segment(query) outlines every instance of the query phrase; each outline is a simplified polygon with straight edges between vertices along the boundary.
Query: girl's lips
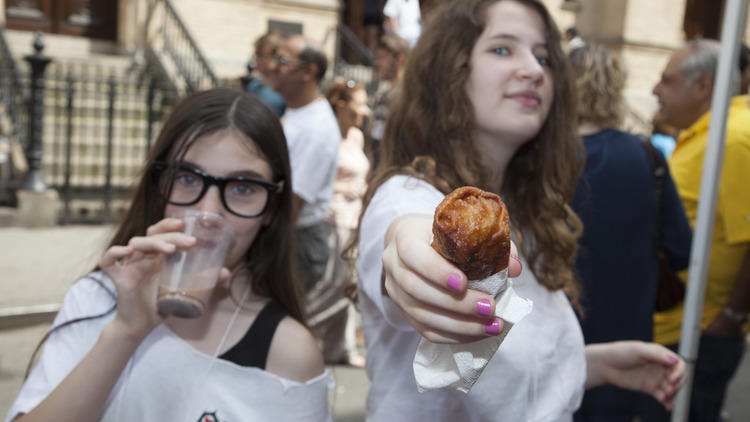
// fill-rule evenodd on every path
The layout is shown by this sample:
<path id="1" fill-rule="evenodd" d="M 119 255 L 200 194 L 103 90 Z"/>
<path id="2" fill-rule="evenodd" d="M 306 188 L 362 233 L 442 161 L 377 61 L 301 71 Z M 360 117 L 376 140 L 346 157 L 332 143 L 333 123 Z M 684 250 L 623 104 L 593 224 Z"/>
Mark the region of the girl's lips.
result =
<path id="1" fill-rule="evenodd" d="M 517 92 L 519 93 L 510 94 L 508 97 L 518 102 L 524 106 L 530 108 L 535 108 L 539 106 L 541 102 L 539 95 L 536 92 L 530 91 Z"/>

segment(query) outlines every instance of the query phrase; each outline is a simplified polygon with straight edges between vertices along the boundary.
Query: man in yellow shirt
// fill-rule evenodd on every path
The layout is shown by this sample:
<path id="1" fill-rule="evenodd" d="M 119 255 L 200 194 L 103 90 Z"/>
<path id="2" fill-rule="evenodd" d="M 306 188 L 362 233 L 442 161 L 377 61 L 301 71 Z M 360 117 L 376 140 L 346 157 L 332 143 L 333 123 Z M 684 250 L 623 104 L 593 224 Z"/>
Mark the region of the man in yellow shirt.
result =
<path id="1" fill-rule="evenodd" d="M 747 332 L 747 317 L 750 310 L 750 183 L 750 110 L 747 106 L 748 96 L 737 96 L 732 101 L 727 122 L 724 161 L 719 188 L 717 210 L 708 269 L 706 295 L 701 322 L 702 332 L 696 364 L 691 401 L 690 421 L 707 421 L 714 422 L 718 421 L 726 388 L 736 369 L 744 352 L 743 329 Z M 675 149 L 669 161 L 671 172 L 691 224 L 695 225 L 703 161 L 707 141 L 714 77 L 718 61 L 719 43 L 711 40 L 696 40 L 687 43 L 673 54 L 653 92 L 657 96 L 665 122 L 681 130 Z M 655 341 L 676 348 L 680 338 L 680 331 L 684 309 L 682 305 L 654 316 Z M 735 77 L 739 91 L 739 73 Z"/>

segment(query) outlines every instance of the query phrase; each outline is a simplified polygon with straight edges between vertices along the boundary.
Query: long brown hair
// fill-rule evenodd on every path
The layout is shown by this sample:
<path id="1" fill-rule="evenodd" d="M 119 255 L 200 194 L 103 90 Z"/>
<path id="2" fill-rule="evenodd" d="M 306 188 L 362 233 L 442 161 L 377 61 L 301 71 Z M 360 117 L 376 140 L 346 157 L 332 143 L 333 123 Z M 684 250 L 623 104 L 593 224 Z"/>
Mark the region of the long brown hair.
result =
<path id="1" fill-rule="evenodd" d="M 515 1 L 535 11 L 543 21 L 546 29 L 545 37 L 554 84 L 554 98 L 548 116 L 539 133 L 520 148 L 509 163 L 500 193 L 510 211 L 512 225 L 523 237 L 520 247 L 538 281 L 551 290 L 563 289 L 575 306 L 578 302 L 580 288 L 574 277 L 572 265 L 583 224 L 567 205 L 581 171 L 583 158 L 581 141 L 576 132 L 575 97 L 566 58 L 560 46 L 559 32 L 543 4 L 537 0 L 456 0 L 437 10 L 408 58 L 399 96 L 391 109 L 380 151 L 381 160 L 370 175 L 368 190 L 364 198 L 365 208 L 379 186 L 395 174 L 408 174 L 425 180 L 446 194 L 459 186 L 470 185 L 486 189 L 492 185 L 489 174 L 480 161 L 481 153 L 474 144 L 476 122 L 473 108 L 464 88 L 470 72 L 469 60 L 472 50 L 486 24 L 486 10 L 497 1 Z M 356 258 L 357 233 L 348 254 L 350 258 Z"/>
<path id="2" fill-rule="evenodd" d="M 301 291 L 294 279 L 291 266 L 293 241 L 291 178 L 287 146 L 280 122 L 273 112 L 256 97 L 237 90 L 219 88 L 192 94 L 175 107 L 162 129 L 149 154 L 143 175 L 137 187 L 130 207 L 109 245 L 126 245 L 131 237 L 145 235 L 147 228 L 163 218 L 166 203 L 159 193 L 152 173 L 148 169 L 154 161 L 165 161 L 173 163 L 181 158 L 195 140 L 221 130 L 230 129 L 241 133 L 248 142 L 253 142 L 260 150 L 272 169 L 274 182 L 285 181 L 283 190 L 273 198 L 272 205 L 267 212 L 274 213 L 270 225 L 262 228 L 245 255 L 245 262 L 251 275 L 251 286 L 254 293 L 268 297 L 284 306 L 296 320 L 304 322 L 301 301 Z"/>
<path id="3" fill-rule="evenodd" d="M 160 193 L 156 177 L 149 169 L 155 161 L 164 161 L 177 165 L 189 147 L 199 138 L 226 129 L 234 130 L 242 134 L 244 139 L 255 144 L 268 162 L 273 172 L 273 182 L 284 181 L 284 187 L 273 199 L 268 211 L 274 213 L 271 222 L 260 230 L 245 255 L 246 267 L 251 275 L 251 288 L 253 292 L 276 301 L 286 308 L 292 317 L 304 324 L 301 288 L 293 276 L 292 260 L 293 252 L 293 241 L 291 177 L 287 146 L 280 122 L 274 112 L 256 97 L 239 90 L 218 88 L 191 94 L 177 104 L 164 124 L 157 139 L 151 148 L 128 210 L 119 225 L 109 245 L 126 245 L 132 237 L 145 235 L 148 227 L 164 218 L 166 202 Z M 29 375 L 37 353 L 52 333 L 66 326 L 84 321 L 103 317 L 115 311 L 115 305 L 108 310 L 99 314 L 73 319 L 51 328 L 41 340 L 32 354 L 26 371 L 25 378 Z M 98 280 L 93 279 L 115 299 L 115 295 Z"/>
<path id="4" fill-rule="evenodd" d="M 591 123 L 604 128 L 620 129 L 624 113 L 623 104 L 623 90 L 625 86 L 627 73 L 622 62 L 617 54 L 606 49 L 603 45 L 589 41 L 585 45 L 574 49 L 567 54 L 576 83 L 576 90 L 578 102 L 578 114 L 579 122 Z"/>

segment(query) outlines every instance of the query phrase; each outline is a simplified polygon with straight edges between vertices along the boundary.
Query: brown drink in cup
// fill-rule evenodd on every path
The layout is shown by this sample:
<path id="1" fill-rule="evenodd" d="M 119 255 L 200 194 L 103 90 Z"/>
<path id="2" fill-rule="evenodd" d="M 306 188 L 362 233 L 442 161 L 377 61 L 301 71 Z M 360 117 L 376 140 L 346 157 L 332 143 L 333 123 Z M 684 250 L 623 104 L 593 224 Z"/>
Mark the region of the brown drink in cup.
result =
<path id="1" fill-rule="evenodd" d="M 183 233 L 196 238 L 197 242 L 192 248 L 178 249 L 166 258 L 164 266 L 159 276 L 159 290 L 157 298 L 158 309 L 162 314 L 186 318 L 196 318 L 201 316 L 216 284 L 230 246 L 235 236 L 234 227 L 224 218 L 216 214 L 204 211 L 192 210 L 181 210 L 180 212 L 169 216 L 182 219 L 184 223 Z"/>

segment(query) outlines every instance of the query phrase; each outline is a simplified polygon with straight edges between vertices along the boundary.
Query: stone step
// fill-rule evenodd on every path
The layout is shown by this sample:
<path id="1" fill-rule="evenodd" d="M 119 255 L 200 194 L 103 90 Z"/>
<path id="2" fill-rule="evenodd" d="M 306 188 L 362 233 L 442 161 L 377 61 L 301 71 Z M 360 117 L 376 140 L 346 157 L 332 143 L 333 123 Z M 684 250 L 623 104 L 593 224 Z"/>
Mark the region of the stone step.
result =
<path id="1" fill-rule="evenodd" d="M 55 60 L 67 61 L 72 59 L 89 61 L 110 66 L 130 66 L 131 56 L 124 51 L 113 41 L 99 40 L 82 37 L 46 33 L 41 36 L 44 47 L 41 53 Z M 13 55 L 20 58 L 33 53 L 34 32 L 28 31 L 5 29 L 4 32 L 6 40 Z"/>
<path id="2" fill-rule="evenodd" d="M 10 207 L 0 207 L 0 228 L 6 227 L 10 227 L 14 226 L 15 221 L 15 217 L 17 213 L 17 209 Z"/>

